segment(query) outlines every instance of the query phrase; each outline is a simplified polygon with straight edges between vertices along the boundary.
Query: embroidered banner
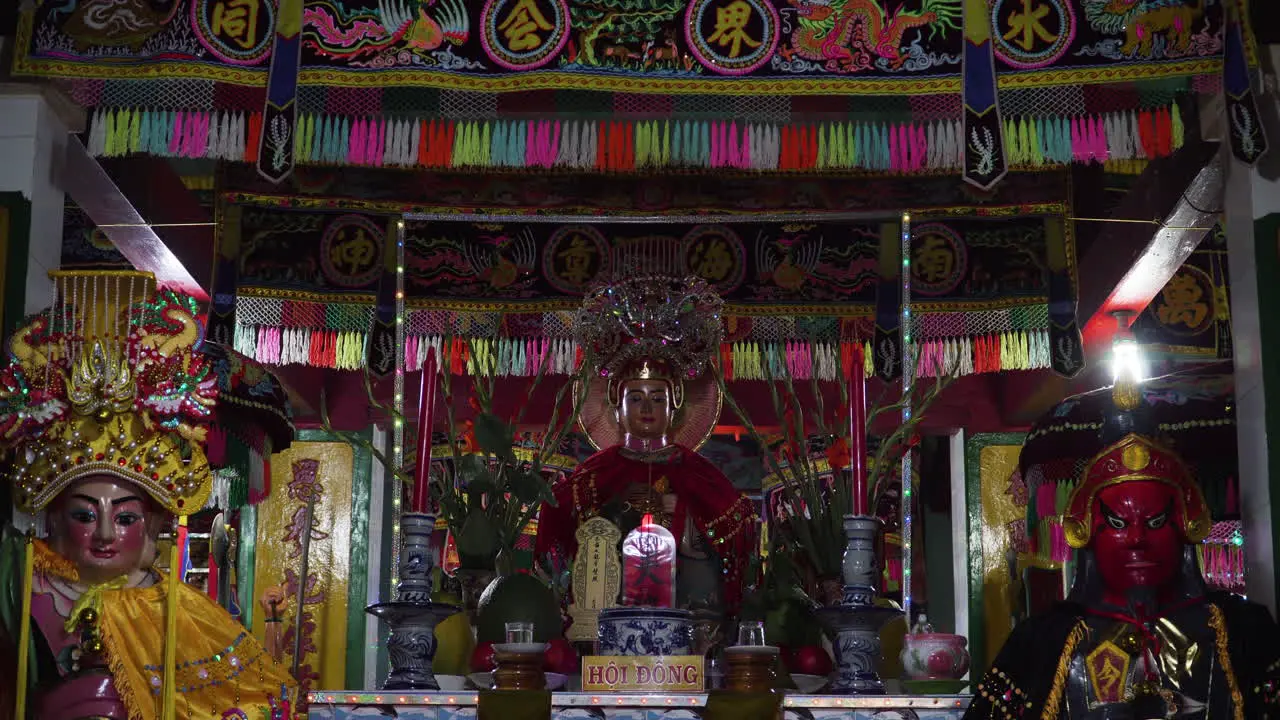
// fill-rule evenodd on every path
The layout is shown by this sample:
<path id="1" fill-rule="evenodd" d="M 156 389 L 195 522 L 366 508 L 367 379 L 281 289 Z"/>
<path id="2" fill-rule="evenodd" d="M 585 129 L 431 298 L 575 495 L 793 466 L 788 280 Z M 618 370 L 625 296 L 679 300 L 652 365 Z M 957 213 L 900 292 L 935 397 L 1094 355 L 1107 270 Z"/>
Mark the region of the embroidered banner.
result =
<path id="1" fill-rule="evenodd" d="M 878 280 L 879 222 L 733 220 L 722 223 L 674 218 L 662 223 L 552 222 L 475 222 L 443 218 L 406 223 L 406 288 L 411 309 L 406 320 L 406 366 L 417 367 L 430 346 L 449 359 L 452 373 L 473 373 L 492 364 L 503 375 L 533 375 L 550 354 L 550 374 L 569 374 L 575 362 L 572 313 L 585 289 L 616 272 L 615 250 L 649 246 L 666 248 L 684 271 L 704 277 L 725 296 L 727 338 L 720 355 L 728 374 L 745 379 L 775 376 L 834 378 L 846 369 L 858 344 L 870 358 L 871 319 Z M 387 245 L 383 218 L 350 212 L 245 207 L 242 211 L 242 248 L 235 348 L 267 364 L 301 363 L 349 370 L 363 367 L 381 254 Z M 1050 289 L 1044 217 L 954 217 L 943 214 L 916 217 L 913 257 L 917 375 L 928 376 L 950 367 L 960 374 L 1051 367 L 1048 305 Z"/>
<path id="2" fill-rule="evenodd" d="M 303 86 L 417 86 L 490 91 L 519 91 L 546 88 L 610 89 L 655 93 L 900 94 L 960 90 L 963 0 L 833 0 L 822 3 L 796 0 L 513 0 L 411 2 L 406 0 L 309 1 L 303 6 L 299 83 Z M 68 77 L 196 78 L 264 87 L 275 39 L 278 5 L 270 0 L 80 0 L 45 4 L 21 18 L 14 68 L 17 74 Z M 1021 87 L 1121 81 L 1152 77 L 1215 73 L 1220 70 L 1224 23 L 1221 3 L 1208 1 L 1048 0 L 991 0 L 987 14 L 1000 85 Z"/>
<path id="3" fill-rule="evenodd" d="M 512 312 L 573 309 L 586 289 L 610 277 L 615 249 L 662 243 L 677 250 L 684 270 L 710 281 L 738 314 L 759 315 L 799 312 L 839 316 L 867 314 L 875 300 L 880 234 L 878 222 L 754 222 L 747 219 L 725 224 L 678 222 L 609 224 L 603 221 L 561 224 L 545 222 L 482 223 L 441 219 L 406 222 L 406 294 L 411 305 L 440 305 Z M 996 219 L 958 217 L 919 221 L 914 228 L 913 293 L 918 310 L 939 312 L 1045 304 L 1048 294 L 1044 221 L 1041 217 Z M 242 208 L 240 286 L 299 297 L 357 293 L 367 297 L 375 291 L 386 239 L 385 219 L 358 213 L 300 211 L 266 208 Z"/>

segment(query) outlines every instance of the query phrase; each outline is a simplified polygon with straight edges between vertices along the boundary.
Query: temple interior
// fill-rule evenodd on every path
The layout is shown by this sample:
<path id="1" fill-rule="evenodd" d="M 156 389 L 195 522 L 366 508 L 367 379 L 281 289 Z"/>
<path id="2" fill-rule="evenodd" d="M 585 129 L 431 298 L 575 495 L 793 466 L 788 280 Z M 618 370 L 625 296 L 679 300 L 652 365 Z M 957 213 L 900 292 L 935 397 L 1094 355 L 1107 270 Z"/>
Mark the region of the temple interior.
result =
<path id="1" fill-rule="evenodd" d="M 1279 315 L 1280 225 L 1279 14 L 1261 0 L 17 0 L 0 6 L 0 472 L 0 720 L 397 719 L 413 720 L 1067 720 L 1280 718 L 1280 638 L 1269 432 L 1280 407 Z"/>

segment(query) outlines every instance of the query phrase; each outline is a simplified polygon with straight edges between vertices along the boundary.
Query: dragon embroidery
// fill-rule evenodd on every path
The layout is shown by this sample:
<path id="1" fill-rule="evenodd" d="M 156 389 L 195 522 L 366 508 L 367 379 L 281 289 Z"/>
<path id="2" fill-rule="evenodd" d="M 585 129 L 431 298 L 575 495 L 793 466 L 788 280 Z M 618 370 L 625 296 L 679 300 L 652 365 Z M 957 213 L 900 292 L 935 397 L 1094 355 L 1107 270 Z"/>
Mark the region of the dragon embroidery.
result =
<path id="1" fill-rule="evenodd" d="M 790 45 L 782 47 L 779 53 L 789 60 L 796 55 L 807 60 L 823 63 L 827 71 L 852 73 L 871 68 L 879 58 L 885 60 L 892 69 L 899 69 L 909 56 L 903 51 L 905 34 L 910 30 L 929 28 L 931 38 L 937 34 L 960 30 L 961 9 L 959 0 L 923 0 L 920 10 L 908 10 L 901 6 L 891 15 L 874 0 L 787 0 L 797 10 L 799 27 L 792 37 Z"/>
<path id="2" fill-rule="evenodd" d="M 304 44 L 325 56 L 351 60 L 371 57 L 375 59 L 387 53 L 393 55 L 406 50 L 425 58 L 447 45 L 460 46 L 466 42 L 470 31 L 470 23 L 463 0 L 379 0 L 376 12 L 362 11 L 353 14 L 327 2 L 308 3 L 304 13 Z"/>

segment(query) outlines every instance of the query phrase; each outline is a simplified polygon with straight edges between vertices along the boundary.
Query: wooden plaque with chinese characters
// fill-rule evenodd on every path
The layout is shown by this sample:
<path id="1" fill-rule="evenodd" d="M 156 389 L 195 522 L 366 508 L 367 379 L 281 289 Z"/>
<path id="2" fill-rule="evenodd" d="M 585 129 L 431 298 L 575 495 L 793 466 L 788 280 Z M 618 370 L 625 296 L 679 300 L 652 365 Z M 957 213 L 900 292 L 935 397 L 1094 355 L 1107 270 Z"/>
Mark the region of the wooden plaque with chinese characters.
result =
<path id="1" fill-rule="evenodd" d="M 620 530 L 607 519 L 596 516 L 581 524 L 576 532 L 578 548 L 572 571 L 573 602 L 568 610 L 573 622 L 567 633 L 568 640 L 579 642 L 594 642 L 597 636 L 598 616 L 601 610 L 617 606 L 622 577 L 622 565 L 617 549 L 622 536 Z"/>

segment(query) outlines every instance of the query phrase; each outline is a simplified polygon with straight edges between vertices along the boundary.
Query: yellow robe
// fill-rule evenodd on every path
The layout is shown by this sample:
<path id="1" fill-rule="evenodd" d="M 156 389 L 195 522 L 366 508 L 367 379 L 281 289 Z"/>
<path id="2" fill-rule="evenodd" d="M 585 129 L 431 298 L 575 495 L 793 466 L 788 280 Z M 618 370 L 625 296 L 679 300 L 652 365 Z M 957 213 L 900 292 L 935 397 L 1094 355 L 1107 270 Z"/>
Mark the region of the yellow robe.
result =
<path id="1" fill-rule="evenodd" d="M 241 717 L 234 713 L 224 714 L 237 709 L 251 719 L 269 718 L 272 707 L 289 708 L 281 717 L 292 718 L 298 705 L 296 683 L 289 673 L 271 658 L 253 635 L 206 595 L 190 585 L 180 583 L 177 607 L 176 715 L 179 720 L 204 720 Z M 129 720 L 156 720 L 160 717 L 167 577 L 161 572 L 161 580 L 151 587 L 103 591 L 99 629 L 116 689 L 129 712 Z M 66 570 L 67 565 L 58 566 L 59 556 L 41 542 L 37 551 L 43 570 Z"/>

